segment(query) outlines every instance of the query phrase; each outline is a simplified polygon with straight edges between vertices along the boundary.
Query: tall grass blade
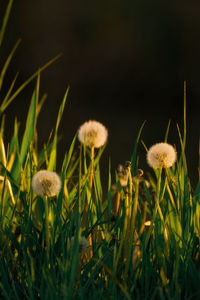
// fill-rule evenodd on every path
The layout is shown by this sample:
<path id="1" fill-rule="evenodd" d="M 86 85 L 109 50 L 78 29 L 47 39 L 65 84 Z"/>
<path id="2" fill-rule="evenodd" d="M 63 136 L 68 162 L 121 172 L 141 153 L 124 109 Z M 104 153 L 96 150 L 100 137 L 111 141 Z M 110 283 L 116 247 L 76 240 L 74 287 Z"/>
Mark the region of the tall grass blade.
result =
<path id="1" fill-rule="evenodd" d="M 1 47 L 5 32 L 9 17 L 11 9 L 13 4 L 13 0 L 10 0 L 8 3 L 6 11 L 4 17 L 2 26 L 0 32 L 0 47 Z"/>
<path id="2" fill-rule="evenodd" d="M 136 139 L 136 141 L 134 147 L 133 153 L 131 159 L 132 171 L 131 169 L 132 176 L 135 175 L 136 172 L 137 162 L 136 158 L 137 154 L 137 149 L 141 134 L 144 126 L 146 122 L 145 120 L 140 128 L 138 135 Z"/>
<path id="3" fill-rule="evenodd" d="M 14 46 L 4 65 L 0 75 L 0 90 L 1 90 L 4 79 L 4 77 L 6 73 L 8 67 L 15 52 L 17 48 L 21 41 L 20 39 L 19 39 Z M 3 103 L 2 104 L 3 106 Z"/>
<path id="4" fill-rule="evenodd" d="M 21 149 L 20 153 L 20 157 L 22 168 L 24 165 L 24 163 L 32 140 L 34 136 L 35 127 L 36 123 L 36 111 L 38 95 L 39 83 L 39 75 L 36 87 L 34 91 L 29 109 L 27 118 L 26 123 L 26 127 L 22 141 Z"/>
<path id="5" fill-rule="evenodd" d="M 59 111 L 57 120 L 56 125 L 54 136 L 51 152 L 49 161 L 48 166 L 48 170 L 51 171 L 55 170 L 56 166 L 57 147 L 57 137 L 58 129 L 63 113 L 64 109 L 68 94 L 69 90 L 69 85 L 65 93 L 63 100 L 59 109 Z"/>
<path id="6" fill-rule="evenodd" d="M 48 62 L 42 67 L 31 76 L 16 90 L 12 96 L 8 99 L 7 100 L 1 108 L 1 112 L 0 113 L 3 113 L 5 110 L 10 104 L 18 95 L 31 81 L 37 77 L 39 73 L 40 73 L 44 70 L 59 58 L 60 58 L 61 54 L 58 55 L 52 59 Z"/>

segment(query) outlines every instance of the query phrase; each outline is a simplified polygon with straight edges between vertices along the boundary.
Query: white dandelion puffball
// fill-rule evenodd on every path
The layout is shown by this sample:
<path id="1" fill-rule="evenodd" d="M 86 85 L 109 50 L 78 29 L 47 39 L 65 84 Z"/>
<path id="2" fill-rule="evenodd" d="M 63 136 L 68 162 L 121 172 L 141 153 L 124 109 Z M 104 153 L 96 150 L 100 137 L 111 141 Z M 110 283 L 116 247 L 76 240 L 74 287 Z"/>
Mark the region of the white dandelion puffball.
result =
<path id="1" fill-rule="evenodd" d="M 61 188 L 61 180 L 58 174 L 57 173 L 45 170 L 41 170 L 34 175 L 32 179 L 32 188 L 35 193 L 41 196 L 45 196 L 52 197 L 58 194 Z"/>
<path id="2" fill-rule="evenodd" d="M 175 150 L 173 146 L 167 143 L 158 143 L 150 147 L 150 148 L 147 154 L 147 161 L 150 166 L 155 169 L 163 167 L 168 168 L 172 166 L 175 163 L 177 155 Z"/>
<path id="3" fill-rule="evenodd" d="M 106 143 L 108 135 L 108 132 L 105 126 L 99 122 L 91 120 L 86 122 L 81 126 L 80 127 L 78 131 L 78 138 L 81 143 L 87 145 L 85 146 L 91 147 L 98 148 L 102 146 Z"/>

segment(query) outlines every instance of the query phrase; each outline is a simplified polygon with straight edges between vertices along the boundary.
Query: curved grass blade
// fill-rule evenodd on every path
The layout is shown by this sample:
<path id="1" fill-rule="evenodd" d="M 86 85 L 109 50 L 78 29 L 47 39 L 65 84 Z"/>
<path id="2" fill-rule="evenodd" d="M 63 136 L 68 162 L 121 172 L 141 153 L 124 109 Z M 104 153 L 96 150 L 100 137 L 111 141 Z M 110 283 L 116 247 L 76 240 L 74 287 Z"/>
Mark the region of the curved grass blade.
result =
<path id="1" fill-rule="evenodd" d="M 69 90 L 69 85 L 65 93 L 63 100 L 59 109 L 58 117 L 57 119 L 55 131 L 54 136 L 52 147 L 52 148 L 48 165 L 48 169 L 49 171 L 53 171 L 56 167 L 56 163 L 57 145 L 57 135 L 58 129 L 63 113 L 65 105 Z"/>
<path id="2" fill-rule="evenodd" d="M 171 120 L 169 120 L 166 132 L 164 142 L 167 143 L 168 136 L 171 122 Z"/>
<path id="3" fill-rule="evenodd" d="M 13 0 L 10 0 L 7 6 L 6 12 L 4 17 L 2 26 L 0 32 L 0 46 L 1 46 L 4 36 L 6 28 L 10 13 L 13 3 Z"/>
<path id="4" fill-rule="evenodd" d="M 0 91 L 3 83 L 4 77 L 6 73 L 8 67 L 10 63 L 15 52 L 21 41 L 21 39 L 18 39 L 18 40 L 14 46 L 4 65 L 0 75 Z"/>
<path id="5" fill-rule="evenodd" d="M 21 147 L 20 156 L 22 166 L 23 166 L 28 152 L 29 147 L 34 135 L 34 131 L 36 123 L 36 111 L 37 101 L 39 89 L 39 75 L 36 87 L 32 97 L 31 103 L 29 109 L 27 118 L 26 123 L 26 127 L 23 138 Z"/>
<path id="6" fill-rule="evenodd" d="M 131 158 L 132 172 L 133 173 L 136 171 L 137 160 L 136 159 L 137 153 L 137 149 L 140 137 L 144 126 L 146 122 L 146 119 L 142 124 L 142 126 L 140 128 L 136 141 L 134 147 L 133 153 Z M 133 174 L 132 174 L 133 177 L 134 174 Z"/>
<path id="7" fill-rule="evenodd" d="M 37 77 L 39 73 L 40 73 L 44 70 L 59 58 L 60 58 L 61 54 L 59 54 L 48 62 L 42 67 L 26 80 L 15 92 L 4 104 L 1 108 L 0 114 L 2 114 L 5 110 L 10 104 L 18 95 L 31 81 Z"/>

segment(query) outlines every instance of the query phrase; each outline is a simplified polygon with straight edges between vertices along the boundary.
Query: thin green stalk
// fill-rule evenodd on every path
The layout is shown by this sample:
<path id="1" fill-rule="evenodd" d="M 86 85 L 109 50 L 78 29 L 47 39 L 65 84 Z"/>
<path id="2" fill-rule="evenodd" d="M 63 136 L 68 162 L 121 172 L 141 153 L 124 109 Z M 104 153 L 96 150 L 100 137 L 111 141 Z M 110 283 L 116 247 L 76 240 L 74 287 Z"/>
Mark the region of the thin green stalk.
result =
<path id="1" fill-rule="evenodd" d="M 4 36 L 8 21 L 11 9 L 13 4 L 13 0 L 10 0 L 8 3 L 5 15 L 4 17 L 2 26 L 0 32 L 0 46 L 1 46 Z"/>
<path id="2" fill-rule="evenodd" d="M 91 168 L 90 179 L 89 183 L 90 189 L 92 189 L 94 174 L 94 146 L 92 146 L 91 149 Z"/>
<path id="3" fill-rule="evenodd" d="M 80 157 L 79 164 L 79 195 L 78 199 L 79 203 L 79 207 L 78 212 L 79 210 L 79 215 L 81 215 L 82 206 L 81 203 L 82 205 L 81 200 L 81 186 L 82 170 L 82 143 L 80 146 L 80 154 L 79 159 Z"/>
<path id="4" fill-rule="evenodd" d="M 47 260 L 48 262 L 49 256 L 49 242 L 50 238 L 49 231 L 49 212 L 48 201 L 48 197 L 46 196 L 44 196 L 44 200 L 45 212 L 45 217 L 46 233 L 46 246 Z"/>

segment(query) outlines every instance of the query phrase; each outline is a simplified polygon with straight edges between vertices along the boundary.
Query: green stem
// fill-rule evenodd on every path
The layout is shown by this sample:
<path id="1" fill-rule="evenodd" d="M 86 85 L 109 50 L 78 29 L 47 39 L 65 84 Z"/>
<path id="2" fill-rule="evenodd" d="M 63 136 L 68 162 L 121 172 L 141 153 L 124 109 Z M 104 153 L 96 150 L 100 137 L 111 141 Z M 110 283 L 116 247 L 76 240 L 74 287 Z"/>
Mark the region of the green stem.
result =
<path id="1" fill-rule="evenodd" d="M 89 184 L 91 190 L 92 188 L 94 174 L 94 169 L 93 171 L 94 167 L 94 146 L 92 146 L 91 149 L 91 168 L 90 179 Z"/>
<path id="2" fill-rule="evenodd" d="M 45 217 L 46 233 L 46 243 L 47 259 L 49 256 L 49 241 L 50 237 L 49 236 L 49 212 L 48 201 L 48 197 L 46 196 L 44 197 L 45 211 Z"/>
<path id="3" fill-rule="evenodd" d="M 79 169 L 79 196 L 78 200 L 79 204 L 79 210 L 78 208 L 79 212 L 79 215 L 81 215 L 82 208 L 81 201 L 81 185 L 82 169 L 82 144 L 80 147 L 80 154 Z"/>

